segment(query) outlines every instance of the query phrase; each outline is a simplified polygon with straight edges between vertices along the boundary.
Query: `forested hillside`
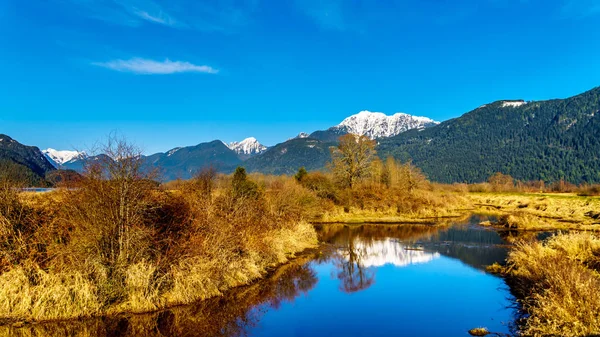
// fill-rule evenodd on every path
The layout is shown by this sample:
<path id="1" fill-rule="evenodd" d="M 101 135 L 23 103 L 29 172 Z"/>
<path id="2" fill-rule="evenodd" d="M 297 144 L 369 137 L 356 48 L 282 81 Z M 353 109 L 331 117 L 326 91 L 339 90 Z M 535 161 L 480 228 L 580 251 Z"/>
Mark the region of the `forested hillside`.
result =
<path id="1" fill-rule="evenodd" d="M 221 141 L 216 140 L 208 143 L 203 143 L 193 146 L 172 149 L 166 153 L 159 153 L 146 157 L 144 161 L 148 168 L 154 168 L 158 169 L 159 179 L 165 181 L 177 179 L 188 179 L 205 168 L 211 167 L 220 172 L 230 173 L 242 162 L 238 155 Z"/>
<path id="2" fill-rule="evenodd" d="M 26 146 L 6 135 L 0 133 L 0 178 L 13 180 L 25 185 L 36 186 L 44 186 L 48 183 L 45 180 L 46 173 L 55 170 L 54 166 L 48 161 L 39 148 L 32 146 Z"/>
<path id="3" fill-rule="evenodd" d="M 336 144 L 332 142 L 323 141 L 311 138 L 295 138 L 270 148 L 260 155 L 250 158 L 243 164 L 251 172 L 259 172 L 267 174 L 294 174 L 300 167 L 304 167 L 308 170 L 320 170 L 324 169 L 327 163 L 331 158 L 329 147 Z"/>
<path id="4" fill-rule="evenodd" d="M 486 180 L 493 173 L 499 171 L 522 180 L 533 180 L 556 181 L 563 179 L 573 183 L 600 183 L 600 86 L 582 94 L 571 98 L 532 102 L 516 101 L 500 101 L 480 107 L 462 116 L 423 130 L 412 130 L 380 141 L 378 152 L 381 157 L 392 156 L 403 161 L 411 160 L 432 180 L 442 182 L 477 182 Z"/>

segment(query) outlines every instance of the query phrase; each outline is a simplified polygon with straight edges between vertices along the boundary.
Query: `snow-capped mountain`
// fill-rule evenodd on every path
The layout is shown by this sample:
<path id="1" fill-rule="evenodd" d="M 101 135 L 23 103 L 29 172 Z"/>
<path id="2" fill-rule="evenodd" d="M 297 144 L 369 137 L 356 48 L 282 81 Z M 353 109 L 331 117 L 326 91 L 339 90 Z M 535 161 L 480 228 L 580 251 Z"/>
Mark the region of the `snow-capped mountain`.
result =
<path id="1" fill-rule="evenodd" d="M 399 113 L 389 116 L 379 112 L 362 111 L 357 114 L 351 116 L 343 120 L 339 125 L 335 126 L 330 129 L 337 130 L 359 135 L 364 135 L 372 139 L 384 137 L 389 137 L 394 136 L 402 132 L 413 129 L 419 129 L 440 124 L 438 122 L 426 117 L 413 116 L 405 113 Z"/>
<path id="2" fill-rule="evenodd" d="M 64 150 L 57 150 L 50 148 L 42 151 L 51 162 L 57 166 L 60 166 L 64 164 L 77 159 L 81 159 L 86 157 L 86 153 L 84 152 Z"/>
<path id="3" fill-rule="evenodd" d="M 267 147 L 259 143 L 256 138 L 250 137 L 238 142 L 232 142 L 225 145 L 235 152 L 240 155 L 254 155 L 259 154 L 267 150 Z"/>

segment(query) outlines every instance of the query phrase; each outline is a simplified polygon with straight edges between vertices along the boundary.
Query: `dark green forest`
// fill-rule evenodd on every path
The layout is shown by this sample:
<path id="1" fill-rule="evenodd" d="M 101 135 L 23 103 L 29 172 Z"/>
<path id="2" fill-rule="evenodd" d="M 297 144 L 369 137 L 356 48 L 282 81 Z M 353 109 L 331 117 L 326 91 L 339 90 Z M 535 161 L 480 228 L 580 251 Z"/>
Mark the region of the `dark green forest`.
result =
<path id="1" fill-rule="evenodd" d="M 45 186 L 49 184 L 45 179 L 46 173 L 55 170 L 54 166 L 49 162 L 37 147 L 23 145 L 6 135 L 0 133 L 0 179 L 7 179 L 21 183 L 19 184 L 34 186 Z"/>
<path id="2" fill-rule="evenodd" d="M 336 142 L 331 142 L 323 141 L 311 138 L 297 138 L 292 139 L 268 149 L 267 151 L 257 156 L 248 159 L 244 164 L 250 172 L 261 172 L 267 174 L 285 174 L 292 175 L 296 173 L 300 167 L 305 167 L 308 171 L 324 170 L 331 157 L 329 148 L 336 145 Z"/>
<path id="3" fill-rule="evenodd" d="M 402 161 L 411 161 L 432 180 L 445 183 L 462 182 L 482 182 L 495 172 L 502 172 L 520 180 L 540 180 L 552 182 L 562 179 L 574 183 L 600 183 L 600 87 L 568 99 L 531 102 L 514 107 L 505 103 L 511 101 L 500 101 L 480 107 L 462 116 L 423 130 L 412 130 L 387 139 L 380 140 L 378 151 L 381 157 L 391 156 Z"/>

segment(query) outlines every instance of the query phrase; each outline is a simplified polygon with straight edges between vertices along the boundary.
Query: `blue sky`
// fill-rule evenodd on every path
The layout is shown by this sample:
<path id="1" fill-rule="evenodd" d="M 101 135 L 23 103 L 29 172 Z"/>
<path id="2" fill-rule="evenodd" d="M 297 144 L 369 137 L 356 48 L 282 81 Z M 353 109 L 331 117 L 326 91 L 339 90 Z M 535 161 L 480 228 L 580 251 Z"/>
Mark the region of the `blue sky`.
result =
<path id="1" fill-rule="evenodd" d="M 227 142 L 253 136 L 270 146 L 302 132 L 326 128 L 359 111 L 404 112 L 444 120 L 458 116 L 478 106 L 498 99 L 520 99 L 533 100 L 568 97 L 600 85 L 600 0 L 404 0 L 368 1 L 334 0 L 54 0 L 38 1 L 4 0 L 0 4 L 0 131 L 26 144 L 63 149 L 85 149 L 115 130 L 152 153 L 220 138 Z"/>

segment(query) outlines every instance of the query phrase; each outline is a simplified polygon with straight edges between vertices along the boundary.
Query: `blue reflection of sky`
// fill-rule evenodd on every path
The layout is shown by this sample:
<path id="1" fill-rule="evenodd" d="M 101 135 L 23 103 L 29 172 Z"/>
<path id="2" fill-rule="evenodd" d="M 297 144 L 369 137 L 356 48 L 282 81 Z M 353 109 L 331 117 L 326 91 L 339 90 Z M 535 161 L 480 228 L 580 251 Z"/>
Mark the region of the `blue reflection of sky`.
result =
<path id="1" fill-rule="evenodd" d="M 510 304 L 508 291 L 502 279 L 484 273 L 452 258 L 441 256 L 428 262 L 398 267 L 391 264 L 369 269 L 375 273 L 375 282 L 364 290 L 348 293 L 340 291 L 340 280 L 336 277 L 340 265 L 332 261 L 319 264 L 313 261 L 312 266 L 319 280 L 317 285 L 306 295 L 302 295 L 292 303 L 286 303 L 278 310 L 268 310 L 257 327 L 249 332 L 251 336 L 454 336 L 468 336 L 466 331 L 471 328 L 483 326 L 494 332 L 508 332 L 506 325 L 512 318 L 512 310 L 507 308 Z"/>

